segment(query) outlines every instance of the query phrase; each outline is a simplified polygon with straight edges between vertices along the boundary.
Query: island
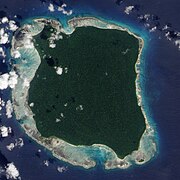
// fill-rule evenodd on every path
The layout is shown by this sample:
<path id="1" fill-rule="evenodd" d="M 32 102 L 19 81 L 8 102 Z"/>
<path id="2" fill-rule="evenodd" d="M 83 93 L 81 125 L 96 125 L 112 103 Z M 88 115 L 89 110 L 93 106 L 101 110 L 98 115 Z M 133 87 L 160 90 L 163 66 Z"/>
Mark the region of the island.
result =
<path id="1" fill-rule="evenodd" d="M 21 125 L 28 135 L 38 143 L 50 150 L 54 156 L 61 160 L 86 168 L 95 167 L 97 159 L 103 161 L 106 169 L 122 168 L 127 168 L 134 164 L 143 164 L 151 159 L 155 155 L 156 151 L 155 132 L 146 115 L 142 102 L 140 83 L 140 70 L 141 58 L 144 42 L 142 38 L 122 27 L 99 19 L 94 17 L 83 17 L 81 18 L 74 18 L 68 21 L 67 26 L 63 26 L 58 20 L 44 18 L 35 19 L 25 24 L 17 30 L 13 38 L 11 53 L 15 60 L 13 67 L 19 76 L 17 85 L 12 91 L 13 106 L 16 117 Z"/>

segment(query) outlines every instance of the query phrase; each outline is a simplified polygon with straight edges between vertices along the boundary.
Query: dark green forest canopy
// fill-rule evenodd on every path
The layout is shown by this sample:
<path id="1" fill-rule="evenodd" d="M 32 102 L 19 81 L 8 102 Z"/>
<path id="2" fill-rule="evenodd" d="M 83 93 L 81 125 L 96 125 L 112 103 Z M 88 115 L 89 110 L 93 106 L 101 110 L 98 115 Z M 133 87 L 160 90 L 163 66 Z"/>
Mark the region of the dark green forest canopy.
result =
<path id="1" fill-rule="evenodd" d="M 50 27 L 46 26 L 40 34 L 35 37 L 35 43 L 41 57 L 41 64 L 37 71 L 34 79 L 32 80 L 29 92 L 29 104 L 33 102 L 34 106 L 30 107 L 35 115 L 34 117 L 39 131 L 44 137 L 56 136 L 74 145 L 82 145 L 103 144 L 108 146 L 114 150 L 119 157 L 123 157 L 134 150 L 138 149 L 140 139 L 145 129 L 145 121 L 140 108 L 137 103 L 135 83 L 136 76 L 135 69 L 135 65 L 138 56 L 139 40 L 126 32 L 115 30 L 105 30 L 92 27 L 84 27 L 78 28 L 70 35 L 63 34 L 63 39 L 56 41 L 56 48 L 49 48 L 49 43 L 47 39 L 50 33 Z M 60 67 L 64 70 L 61 75 L 57 75 L 55 67 Z"/>

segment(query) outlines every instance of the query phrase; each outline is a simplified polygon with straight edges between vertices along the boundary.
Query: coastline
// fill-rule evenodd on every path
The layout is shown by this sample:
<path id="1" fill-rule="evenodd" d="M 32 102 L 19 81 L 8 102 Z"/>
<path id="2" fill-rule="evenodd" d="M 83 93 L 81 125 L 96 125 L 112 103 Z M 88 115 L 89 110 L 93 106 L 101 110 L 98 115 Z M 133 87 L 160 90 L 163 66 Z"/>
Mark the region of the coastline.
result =
<path id="1" fill-rule="evenodd" d="M 132 152 L 132 154 L 128 155 L 123 159 L 118 158 L 114 151 L 108 147 L 104 145 L 100 144 L 94 144 L 89 147 L 78 145 L 80 146 L 75 146 L 68 143 L 64 141 L 54 137 L 47 138 L 43 138 L 38 131 L 36 127 L 35 122 L 33 119 L 33 114 L 29 107 L 27 103 L 28 93 L 29 86 L 21 87 L 23 82 L 26 77 L 29 83 L 33 79 L 33 72 L 28 80 L 27 74 L 24 78 L 24 74 L 20 74 L 19 83 L 20 87 L 20 95 L 17 93 L 18 87 L 14 88 L 12 93 L 13 99 L 14 108 L 17 119 L 22 119 L 25 121 L 21 125 L 28 135 L 38 143 L 44 146 L 52 152 L 54 156 L 61 160 L 71 163 L 71 164 L 81 166 L 87 169 L 93 167 L 97 164 L 90 155 L 88 157 L 88 150 L 86 149 L 93 147 L 97 151 L 101 150 L 106 156 L 110 155 L 105 164 L 105 169 L 111 169 L 118 168 L 125 169 L 133 164 L 143 164 L 148 161 L 153 157 L 156 152 L 156 145 L 154 139 L 154 131 L 149 122 L 146 115 L 145 110 L 142 103 L 141 91 L 139 79 L 140 79 L 140 73 L 139 66 L 141 61 L 141 57 L 144 45 L 144 40 L 140 37 L 133 33 L 127 29 L 114 24 L 110 24 L 106 22 L 93 17 L 84 17 L 82 18 L 74 18 L 68 21 L 68 29 L 62 29 L 60 23 L 54 20 L 39 19 L 35 19 L 36 24 L 42 24 L 48 21 L 53 25 L 64 33 L 69 34 L 73 33 L 76 27 L 88 26 L 92 26 L 103 29 L 115 29 L 128 32 L 131 36 L 132 35 L 139 40 L 139 49 L 138 58 L 135 65 L 135 70 L 137 75 L 135 80 L 137 101 L 138 101 L 138 106 L 140 106 L 145 119 L 146 129 L 143 134 L 140 141 L 138 150 Z M 35 72 L 41 61 L 38 52 L 32 45 L 30 49 L 29 46 L 18 46 L 15 38 L 13 38 L 12 47 L 11 53 L 12 52 L 18 49 L 22 54 L 26 53 L 30 55 L 35 54 L 36 60 L 38 59 L 38 63 L 34 62 L 36 66 Z M 27 27 L 26 25 L 21 28 L 21 30 L 26 26 L 28 36 L 26 40 L 29 38 L 32 40 L 34 35 L 40 33 L 43 28 L 43 25 L 37 32 L 33 32 L 32 27 Z M 17 104 L 20 104 L 19 97 L 25 106 L 25 112 L 19 113 L 19 108 Z M 19 68 L 17 64 L 16 67 L 19 71 L 21 73 L 21 67 Z M 68 154 L 74 153 L 73 157 Z M 24 52 L 23 48 L 27 50 Z M 70 159 L 75 158 L 77 159 Z M 21 64 L 18 65 L 21 66 Z"/>

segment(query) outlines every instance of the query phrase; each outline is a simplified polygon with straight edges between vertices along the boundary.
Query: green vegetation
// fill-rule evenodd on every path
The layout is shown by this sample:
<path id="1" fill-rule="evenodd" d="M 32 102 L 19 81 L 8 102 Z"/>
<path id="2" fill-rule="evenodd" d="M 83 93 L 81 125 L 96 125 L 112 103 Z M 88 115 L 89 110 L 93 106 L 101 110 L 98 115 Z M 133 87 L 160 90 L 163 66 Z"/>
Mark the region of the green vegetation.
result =
<path id="1" fill-rule="evenodd" d="M 135 63 L 137 59 L 139 43 L 137 38 L 130 35 L 126 32 L 115 30 L 104 30 L 92 27 L 86 27 L 78 28 L 70 35 L 63 34 L 63 39 L 56 42 L 56 48 L 50 48 L 47 39 L 49 35 L 50 28 L 47 26 L 39 35 L 35 37 L 37 48 L 40 54 L 42 61 L 31 84 L 29 92 L 29 103 L 33 102 L 35 106 L 31 107 L 34 114 L 38 129 L 43 137 L 55 136 L 75 145 L 80 145 L 105 144 L 114 150 L 120 158 L 128 154 L 137 149 L 139 144 L 140 139 L 145 129 L 145 121 L 140 108 L 137 103 L 135 84 L 136 73 L 135 72 Z M 57 75 L 55 66 L 64 68 L 62 75 Z M 46 54 L 45 58 L 42 57 Z"/>

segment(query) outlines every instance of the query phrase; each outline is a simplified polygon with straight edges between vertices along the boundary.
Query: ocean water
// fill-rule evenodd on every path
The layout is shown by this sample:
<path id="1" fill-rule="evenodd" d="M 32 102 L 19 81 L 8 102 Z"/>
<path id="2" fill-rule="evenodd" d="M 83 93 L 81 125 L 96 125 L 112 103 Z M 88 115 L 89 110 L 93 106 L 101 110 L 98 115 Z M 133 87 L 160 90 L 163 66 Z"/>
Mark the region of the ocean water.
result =
<path id="1" fill-rule="evenodd" d="M 180 171 L 179 173 L 180 163 L 180 113 L 179 109 L 180 107 L 180 52 L 174 44 L 173 39 L 169 42 L 166 38 L 162 28 L 165 24 L 170 23 L 172 31 L 180 31 L 180 24 L 178 23 L 180 4 L 179 0 L 166 0 L 150 1 L 134 0 L 133 2 L 129 0 L 125 0 L 121 3 L 111 0 L 73 0 L 64 1 L 68 6 L 68 8 L 73 10 L 73 16 L 86 16 L 86 15 L 98 17 L 126 26 L 134 32 L 142 36 L 146 39 L 146 43 L 145 50 L 143 54 L 143 66 L 144 71 L 141 80 L 141 84 L 143 84 L 143 99 L 148 116 L 152 122 L 157 131 L 158 147 L 158 153 L 155 158 L 148 163 L 142 166 L 135 166 L 126 170 L 120 170 L 118 169 L 107 171 L 103 169 L 100 161 L 96 168 L 88 170 L 78 167 L 73 166 L 53 158 L 49 152 L 28 138 L 14 119 L 6 119 L 4 112 L 1 117 L 1 123 L 7 126 L 11 126 L 13 130 L 13 136 L 5 139 L 1 139 L 0 144 L 0 165 L 3 166 L 9 162 L 14 162 L 20 173 L 22 180 L 34 180 L 85 179 L 111 179 L 116 180 L 123 179 L 143 180 L 145 179 L 150 180 L 152 179 L 157 180 L 161 179 L 166 180 L 176 180 L 180 179 Z M 72 16 L 67 17 L 59 12 L 50 13 L 47 8 L 50 1 L 46 0 L 47 3 L 42 3 L 38 0 L 0 0 L 0 12 L 4 15 L 2 11 L 6 12 L 8 16 L 12 18 L 16 13 L 22 17 L 18 19 L 19 23 L 23 23 L 32 18 L 45 16 L 63 19 L 71 18 Z M 142 21 L 137 17 L 143 14 L 149 14 L 159 16 L 147 22 L 153 27 L 155 25 L 158 27 L 156 31 L 150 33 L 146 26 L 146 22 Z M 11 142 L 15 139 L 20 137 L 24 139 L 24 146 L 21 148 L 16 148 L 11 152 L 6 149 L 5 145 Z M 136 5 L 137 9 L 129 15 L 124 14 L 124 8 L 130 5 Z M 3 99 L 7 100 L 10 95 L 10 90 L 8 89 L 0 93 Z M 67 167 L 67 171 L 60 173 L 56 170 L 58 166 L 63 166 Z M 8 71 L 8 66 L 0 66 L 0 71 L 4 72 Z M 49 165 L 47 168 L 43 163 L 44 160 L 49 160 Z M 37 151 L 41 148 L 41 152 Z M 1 175 L 0 179 L 4 179 Z"/>

